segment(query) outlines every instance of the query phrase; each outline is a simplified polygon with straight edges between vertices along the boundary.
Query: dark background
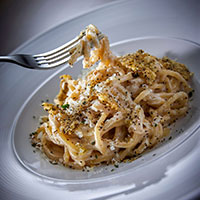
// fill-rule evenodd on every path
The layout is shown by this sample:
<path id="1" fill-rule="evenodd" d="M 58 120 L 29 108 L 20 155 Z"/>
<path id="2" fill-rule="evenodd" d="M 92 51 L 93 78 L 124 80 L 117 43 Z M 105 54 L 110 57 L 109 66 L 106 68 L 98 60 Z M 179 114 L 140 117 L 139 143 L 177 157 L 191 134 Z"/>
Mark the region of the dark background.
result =
<path id="1" fill-rule="evenodd" d="M 115 0 L 0 0 L 0 55 L 4 55 L 8 54 L 15 49 L 20 45 L 31 38 L 36 36 L 63 22 L 81 14 L 114 1 Z"/>

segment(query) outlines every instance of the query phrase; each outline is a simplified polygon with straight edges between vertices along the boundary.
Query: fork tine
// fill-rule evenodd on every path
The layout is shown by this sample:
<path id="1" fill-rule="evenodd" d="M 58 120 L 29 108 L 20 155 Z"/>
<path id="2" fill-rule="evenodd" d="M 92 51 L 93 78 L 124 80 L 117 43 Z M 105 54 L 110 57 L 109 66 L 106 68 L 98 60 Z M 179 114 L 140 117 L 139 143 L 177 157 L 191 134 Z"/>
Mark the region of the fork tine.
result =
<path id="1" fill-rule="evenodd" d="M 56 53 L 49 56 L 43 57 L 35 57 L 36 61 L 40 64 L 44 64 L 49 63 L 49 64 L 60 61 L 61 60 L 67 57 L 68 57 L 73 54 L 71 51 L 71 50 L 76 49 L 76 52 L 79 45 L 79 43 L 74 44 L 76 45 L 69 47 L 71 48 L 61 50 L 60 52 L 56 52 Z M 79 56 L 81 55 L 81 51 L 79 54 L 80 54 Z"/>
<path id="2" fill-rule="evenodd" d="M 48 56 L 42 56 L 38 57 L 34 56 L 34 57 L 37 61 L 50 60 L 60 56 L 64 54 L 64 55 L 70 52 L 71 48 L 69 49 L 63 49 L 60 51 L 55 53 Z"/>
<path id="3" fill-rule="evenodd" d="M 40 64 L 51 63 L 58 62 L 60 60 L 64 59 L 65 57 L 69 57 L 70 55 L 69 51 L 68 53 L 67 51 L 66 54 L 59 55 L 54 57 L 50 59 L 43 58 L 45 59 L 41 60 L 37 60 L 37 62 Z"/>
<path id="4" fill-rule="evenodd" d="M 34 58 L 38 61 L 40 62 L 44 62 L 46 61 L 50 62 L 58 57 L 67 56 L 65 55 L 70 55 L 70 50 L 71 50 L 77 45 L 79 44 L 77 43 L 75 43 L 72 47 L 72 45 L 67 48 L 66 46 L 66 48 L 59 51 L 53 54 L 46 56 L 35 57 L 37 56 L 35 54 Z"/>
<path id="5" fill-rule="evenodd" d="M 51 68 L 52 68 L 62 65 L 68 62 L 69 58 L 70 57 L 67 57 L 57 62 L 51 63 L 47 65 Z"/>
<path id="6" fill-rule="evenodd" d="M 74 44 L 76 43 L 84 36 L 85 32 L 81 32 L 81 34 L 69 42 L 57 48 L 47 52 L 39 54 L 34 55 L 33 57 L 36 58 L 50 56 L 69 47 L 70 47 Z"/>
<path id="7" fill-rule="evenodd" d="M 42 60 L 46 60 L 44 59 L 48 60 L 58 56 L 60 56 L 65 53 L 69 52 L 74 46 L 75 48 L 75 46 L 84 35 L 84 33 L 82 33 L 82 35 L 75 38 L 74 40 L 67 43 L 58 48 L 45 53 L 39 54 L 33 56 L 37 61 Z M 104 36 L 101 33 L 98 37 L 100 41 Z"/>
<path id="8" fill-rule="evenodd" d="M 46 65 L 44 66 L 47 67 L 47 65 L 51 68 L 61 65 L 69 61 L 71 55 L 72 55 L 70 51 L 74 48 L 78 47 L 79 43 L 78 44 L 79 40 L 84 36 L 82 34 L 82 37 L 78 37 L 74 39 L 74 41 L 69 42 L 62 46 L 58 48 L 48 52 L 40 54 L 34 55 L 34 57 L 38 64 L 42 67 L 42 65 Z M 99 37 L 99 40 L 103 38 L 104 37 L 101 33 L 98 37 Z M 82 55 L 80 54 L 79 54 L 78 57 Z"/>

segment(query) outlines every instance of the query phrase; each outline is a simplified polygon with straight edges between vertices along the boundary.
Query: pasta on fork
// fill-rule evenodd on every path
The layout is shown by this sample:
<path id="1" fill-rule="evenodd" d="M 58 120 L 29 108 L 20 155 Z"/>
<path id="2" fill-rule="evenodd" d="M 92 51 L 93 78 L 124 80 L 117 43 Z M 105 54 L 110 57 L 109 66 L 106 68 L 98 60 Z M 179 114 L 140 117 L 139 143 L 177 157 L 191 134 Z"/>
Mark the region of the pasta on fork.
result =
<path id="1" fill-rule="evenodd" d="M 32 143 L 40 147 L 50 160 L 61 163 L 66 166 L 77 169 L 82 169 L 87 166 L 91 167 L 104 163 L 111 163 L 120 162 L 128 158 L 135 157 L 141 154 L 146 150 L 151 148 L 161 141 L 162 138 L 169 134 L 169 125 L 173 123 L 182 116 L 186 115 L 188 108 L 188 95 L 192 90 L 188 83 L 192 75 L 185 65 L 174 61 L 166 57 L 158 58 L 140 50 L 134 53 L 118 57 L 114 56 L 109 47 L 109 43 L 108 38 L 104 35 L 104 39 L 98 40 L 99 31 L 94 25 L 89 25 L 86 30 L 86 34 L 76 48 L 72 49 L 70 62 L 71 66 L 79 56 L 84 55 L 83 68 L 89 68 L 97 63 L 96 68 L 90 70 L 86 76 L 75 80 L 69 75 L 61 75 L 60 90 L 53 104 L 47 102 L 42 104 L 43 108 L 48 112 L 48 116 L 44 117 L 42 125 L 38 128 L 32 138 Z"/>

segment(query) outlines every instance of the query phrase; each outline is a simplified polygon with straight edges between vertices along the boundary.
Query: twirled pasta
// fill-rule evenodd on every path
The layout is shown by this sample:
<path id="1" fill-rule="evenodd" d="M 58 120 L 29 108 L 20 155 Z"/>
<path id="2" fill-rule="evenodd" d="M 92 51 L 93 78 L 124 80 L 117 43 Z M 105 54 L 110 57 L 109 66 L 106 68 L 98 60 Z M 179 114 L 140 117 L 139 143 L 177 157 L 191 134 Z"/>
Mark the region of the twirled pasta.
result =
<path id="1" fill-rule="evenodd" d="M 160 59 L 150 55 L 140 50 L 135 53 L 119 57 L 114 56 L 109 48 L 109 43 L 106 35 L 101 41 L 97 40 L 98 29 L 91 24 L 87 30 L 87 34 L 80 43 L 81 45 L 77 47 L 79 54 L 72 53 L 71 64 L 76 61 L 77 57 L 83 54 L 84 58 L 83 64 L 86 68 L 91 66 L 100 61 L 95 69 L 91 70 L 84 79 L 80 78 L 74 80 L 68 75 L 61 76 L 60 91 L 55 100 L 55 104 L 47 103 L 43 103 L 43 107 L 49 114 L 32 139 L 32 143 L 41 144 L 43 150 L 50 159 L 61 163 L 72 168 L 81 169 L 87 166 L 93 166 L 103 162 L 110 163 L 123 161 L 125 158 L 139 155 L 147 149 L 152 147 L 158 143 L 169 131 L 168 126 L 180 117 L 185 115 L 188 109 L 188 93 L 192 91 L 187 82 L 192 75 L 184 65 L 171 60 L 165 57 Z M 92 49 L 90 44 L 92 40 L 95 48 Z M 75 48 L 72 52 L 77 52 Z"/>

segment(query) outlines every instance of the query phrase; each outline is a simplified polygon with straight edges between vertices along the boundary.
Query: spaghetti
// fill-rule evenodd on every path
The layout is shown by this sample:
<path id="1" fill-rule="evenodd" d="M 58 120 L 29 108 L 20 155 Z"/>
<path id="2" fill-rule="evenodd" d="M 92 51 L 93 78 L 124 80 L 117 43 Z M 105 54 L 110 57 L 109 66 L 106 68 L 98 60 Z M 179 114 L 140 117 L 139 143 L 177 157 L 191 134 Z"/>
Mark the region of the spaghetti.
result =
<path id="1" fill-rule="evenodd" d="M 60 91 L 56 98 L 54 104 L 48 103 L 43 103 L 43 108 L 48 112 L 48 116 L 43 119 L 43 123 L 37 130 L 32 139 L 32 143 L 36 144 L 41 144 L 41 150 L 52 160 L 73 168 L 81 169 L 87 166 L 94 166 L 104 162 L 109 163 L 120 162 L 129 157 L 138 156 L 146 150 L 154 146 L 165 136 L 170 132 L 168 126 L 179 118 L 185 115 L 188 109 L 188 95 L 191 89 L 187 82 L 192 75 L 185 66 L 166 57 L 161 59 L 139 50 L 135 53 L 117 57 L 113 55 L 109 48 L 109 42 L 106 36 L 99 41 L 97 37 L 99 33 L 98 29 L 92 25 L 88 25 L 86 34 L 78 46 L 73 49 L 71 58 L 69 63 L 73 64 L 79 56 L 84 55 L 83 66 L 89 68 L 99 61 L 97 67 L 89 72 L 85 78 L 79 78 L 74 81 L 70 75 L 61 75 Z"/>

